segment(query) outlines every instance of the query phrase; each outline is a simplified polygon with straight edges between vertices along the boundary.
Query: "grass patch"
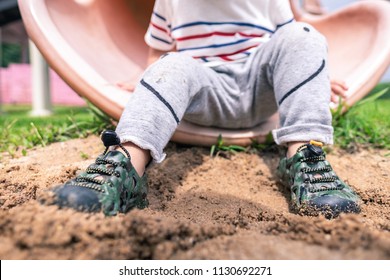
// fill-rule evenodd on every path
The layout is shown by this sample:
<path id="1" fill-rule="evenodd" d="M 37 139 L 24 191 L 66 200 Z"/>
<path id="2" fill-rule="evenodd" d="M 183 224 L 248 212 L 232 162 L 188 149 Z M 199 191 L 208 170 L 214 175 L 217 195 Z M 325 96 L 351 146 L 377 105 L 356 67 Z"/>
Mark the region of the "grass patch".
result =
<path id="1" fill-rule="evenodd" d="M 387 83 L 387 87 L 382 85 L 374 89 L 372 93 L 364 99 L 360 101 L 348 110 L 345 114 L 341 114 L 340 110 L 336 110 L 333 114 L 334 140 L 336 145 L 344 149 L 354 150 L 359 146 L 369 146 L 382 149 L 390 149 L 390 98 L 387 98 L 389 91 L 389 86 Z"/>
<path id="2" fill-rule="evenodd" d="M 218 140 L 217 138 L 217 143 L 211 146 L 210 152 L 210 156 L 218 156 L 222 153 L 229 153 L 244 152 L 248 150 L 247 148 L 241 146 L 235 145 L 227 145 L 223 142 L 222 135 L 219 135 Z"/>
<path id="3" fill-rule="evenodd" d="M 31 106 L 13 105 L 6 105 L 1 107 L 3 112 L 0 116 L 0 152 L 7 152 L 13 157 L 19 150 L 25 156 L 28 149 L 37 146 L 45 146 L 50 143 L 64 141 L 76 138 L 83 138 L 92 134 L 98 134 L 104 129 L 113 128 L 111 120 L 103 113 L 91 105 L 88 107 L 76 107 L 56 106 L 53 110 L 53 115 L 46 117 L 36 117 L 30 116 Z"/>
<path id="4" fill-rule="evenodd" d="M 377 85 L 370 93 L 367 97 L 367 98 L 371 96 L 376 93 L 389 88 L 390 90 L 390 82 L 388 83 L 382 83 Z M 390 91 L 389 89 L 386 93 L 379 97 L 379 99 L 390 99 Z"/>

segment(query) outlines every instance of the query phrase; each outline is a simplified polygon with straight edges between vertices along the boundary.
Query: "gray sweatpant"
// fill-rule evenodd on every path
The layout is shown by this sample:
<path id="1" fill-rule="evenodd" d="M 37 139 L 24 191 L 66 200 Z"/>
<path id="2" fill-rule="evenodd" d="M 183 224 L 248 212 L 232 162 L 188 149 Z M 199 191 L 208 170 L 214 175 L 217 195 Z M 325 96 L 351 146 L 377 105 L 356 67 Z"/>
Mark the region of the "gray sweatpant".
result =
<path id="1" fill-rule="evenodd" d="M 327 61 L 327 46 L 325 38 L 309 25 L 297 22 L 288 24 L 280 28 L 272 37 L 270 41 L 262 45 L 244 62 L 226 64 L 214 67 L 206 67 L 191 57 L 178 53 L 169 53 L 148 68 L 130 98 L 117 127 L 117 132 L 122 142 L 132 142 L 142 148 L 150 150 L 153 158 L 156 162 L 161 162 L 165 156 L 163 150 L 182 119 L 201 125 L 235 129 L 252 127 L 262 122 L 279 110 L 280 128 L 273 130 L 274 141 L 278 144 L 285 144 L 289 142 L 316 140 L 331 145 L 333 141 L 333 131 L 329 106 L 330 98 L 330 85 Z"/>

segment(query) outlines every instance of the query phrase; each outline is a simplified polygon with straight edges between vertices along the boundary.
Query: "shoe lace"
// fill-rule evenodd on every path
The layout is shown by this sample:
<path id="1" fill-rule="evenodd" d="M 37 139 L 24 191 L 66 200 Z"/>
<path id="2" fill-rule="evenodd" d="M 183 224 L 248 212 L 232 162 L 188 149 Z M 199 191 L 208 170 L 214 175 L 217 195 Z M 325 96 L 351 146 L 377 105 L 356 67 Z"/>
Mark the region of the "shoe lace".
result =
<path id="1" fill-rule="evenodd" d="M 308 184 L 328 183 L 332 183 L 338 181 L 338 177 L 334 175 L 325 175 L 333 170 L 331 166 L 325 166 L 323 167 L 302 167 L 301 172 L 305 174 L 314 173 L 324 173 L 326 174 L 321 174 L 322 176 L 321 177 L 317 177 L 311 178 L 309 176 L 303 181 Z M 343 188 L 343 184 L 339 184 L 336 186 L 326 186 L 322 185 L 321 187 L 312 187 L 314 186 L 309 187 L 309 191 L 312 192 L 320 192 L 326 190 L 326 191 L 333 190 L 339 190 Z M 309 157 L 305 157 L 299 160 L 302 162 L 309 162 L 313 163 L 318 162 L 322 162 L 326 160 L 325 156 L 313 156 Z"/>
<path id="2" fill-rule="evenodd" d="M 305 167 L 301 169 L 301 172 L 306 173 L 318 172 L 325 171 L 323 172 L 328 172 L 332 171 L 332 168 L 330 166 L 326 166 L 326 167 L 317 168 L 313 168 Z"/>
<path id="3" fill-rule="evenodd" d="M 313 157 L 308 157 L 300 159 L 301 162 L 315 162 L 324 161 L 326 160 L 325 156 L 311 156 Z"/>
<path id="4" fill-rule="evenodd" d="M 93 174 L 113 176 L 120 177 L 119 171 L 114 170 L 119 166 L 126 167 L 122 165 L 124 164 L 118 163 L 113 161 L 102 157 L 107 153 L 107 148 L 102 155 L 97 157 L 94 164 L 90 165 L 86 170 L 86 174 Z M 94 178 L 82 174 L 75 177 L 75 185 L 82 187 L 88 188 L 103 193 L 105 192 L 101 186 L 105 183 L 111 184 L 107 180 Z"/>
<path id="5" fill-rule="evenodd" d="M 115 170 L 119 166 L 127 170 L 126 164 L 122 162 L 116 162 L 112 160 L 105 158 L 108 151 L 111 146 L 117 146 L 121 148 L 124 152 L 129 160 L 131 160 L 130 153 L 126 149 L 120 142 L 119 138 L 115 132 L 107 130 L 102 132 L 101 136 L 105 149 L 103 153 L 95 159 L 95 164 L 90 165 L 86 170 L 86 172 L 76 176 L 74 184 L 78 186 L 92 189 L 96 191 L 104 193 L 105 192 L 101 185 L 107 183 L 110 187 L 112 184 L 109 180 L 105 179 L 104 175 L 109 176 L 113 176 L 120 177 L 119 172 Z M 95 174 L 99 176 L 93 177 L 87 174 Z"/>

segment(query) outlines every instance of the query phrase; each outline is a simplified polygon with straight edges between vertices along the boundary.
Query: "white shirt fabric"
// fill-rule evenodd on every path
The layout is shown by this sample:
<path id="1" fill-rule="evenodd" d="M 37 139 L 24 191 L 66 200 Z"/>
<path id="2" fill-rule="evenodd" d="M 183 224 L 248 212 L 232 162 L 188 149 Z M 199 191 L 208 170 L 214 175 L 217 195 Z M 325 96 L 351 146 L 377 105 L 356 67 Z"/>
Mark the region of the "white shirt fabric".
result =
<path id="1" fill-rule="evenodd" d="M 288 0 L 156 0 L 149 27 L 145 36 L 146 43 L 151 47 L 158 50 L 167 51 L 175 50 L 189 55 L 210 66 L 217 65 L 224 63 L 244 60 L 261 44 L 267 41 L 277 29 L 293 20 L 293 15 Z"/>

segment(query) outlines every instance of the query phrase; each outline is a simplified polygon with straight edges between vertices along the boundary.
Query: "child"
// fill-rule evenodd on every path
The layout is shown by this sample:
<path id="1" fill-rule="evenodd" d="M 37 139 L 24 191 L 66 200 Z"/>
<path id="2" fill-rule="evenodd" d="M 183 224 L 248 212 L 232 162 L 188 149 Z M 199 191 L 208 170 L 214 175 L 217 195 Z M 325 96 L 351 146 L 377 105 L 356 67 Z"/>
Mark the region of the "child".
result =
<path id="1" fill-rule="evenodd" d="M 333 131 L 329 103 L 331 96 L 331 88 L 336 95 L 343 96 L 347 86 L 340 82 L 330 82 L 328 77 L 327 48 L 325 39 L 312 26 L 294 21 L 288 0 L 197 0 L 191 1 L 169 0 L 156 0 L 149 28 L 145 36 L 146 43 L 150 46 L 150 65 L 135 88 L 115 131 L 103 131 L 102 138 L 106 150 L 87 170 L 54 190 L 57 204 L 62 207 L 70 207 L 83 211 L 102 211 L 108 215 L 125 212 L 134 207 L 147 207 L 147 190 L 145 168 L 150 161 L 161 162 L 165 156 L 163 150 L 182 119 L 201 125 L 236 129 L 252 127 L 262 122 L 278 111 L 280 116 L 280 128 L 272 131 L 276 144 L 287 146 L 287 154 L 279 164 L 278 173 L 283 183 L 291 189 L 293 208 L 305 214 L 324 214 L 328 217 L 334 217 L 341 213 L 356 213 L 360 211 L 359 198 L 350 187 L 338 178 L 325 158 L 321 145 L 332 144 Z M 124 83 L 123 88 L 132 88 Z"/>

